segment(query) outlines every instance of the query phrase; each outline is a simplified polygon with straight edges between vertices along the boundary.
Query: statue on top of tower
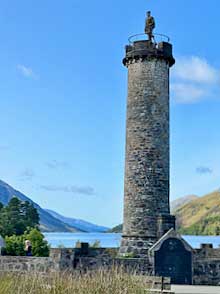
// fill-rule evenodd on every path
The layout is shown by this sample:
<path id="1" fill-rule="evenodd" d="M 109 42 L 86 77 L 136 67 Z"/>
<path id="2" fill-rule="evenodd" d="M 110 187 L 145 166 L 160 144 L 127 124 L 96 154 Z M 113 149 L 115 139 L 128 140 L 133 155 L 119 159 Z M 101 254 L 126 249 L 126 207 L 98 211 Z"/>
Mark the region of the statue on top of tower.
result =
<path id="1" fill-rule="evenodd" d="M 149 41 L 152 42 L 153 39 L 155 41 L 153 33 L 153 31 L 155 27 L 155 21 L 153 16 L 151 16 L 151 12 L 149 10 L 147 13 L 147 17 L 145 23 L 145 32 L 148 36 Z"/>

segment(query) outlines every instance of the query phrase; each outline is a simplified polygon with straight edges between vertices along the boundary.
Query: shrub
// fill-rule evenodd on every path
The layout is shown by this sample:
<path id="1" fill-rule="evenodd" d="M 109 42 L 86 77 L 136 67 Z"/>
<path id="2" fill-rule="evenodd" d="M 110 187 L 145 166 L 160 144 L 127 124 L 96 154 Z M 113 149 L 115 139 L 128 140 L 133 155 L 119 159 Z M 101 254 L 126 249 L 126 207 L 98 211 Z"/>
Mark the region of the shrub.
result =
<path id="1" fill-rule="evenodd" d="M 49 246 L 47 241 L 45 240 L 44 239 L 44 235 L 36 228 L 32 228 L 28 234 L 27 231 L 24 235 L 26 240 L 30 240 L 32 245 L 32 254 L 35 256 L 41 257 L 45 257 L 49 256 Z"/>
<path id="2" fill-rule="evenodd" d="M 49 254 L 49 246 L 43 235 L 38 229 L 34 228 L 32 228 L 25 232 L 23 235 L 19 236 L 14 235 L 9 237 L 7 236 L 5 237 L 5 241 L 6 245 L 4 249 L 3 247 L 2 253 L 5 255 L 20 256 L 24 256 L 25 254 L 24 245 L 25 247 L 25 240 L 30 240 L 32 245 L 32 252 L 33 256 L 44 257 L 48 256 Z"/>
<path id="3" fill-rule="evenodd" d="M 101 244 L 99 240 L 96 240 L 92 243 L 88 245 L 92 248 L 100 248 L 101 246 Z"/>
<path id="4" fill-rule="evenodd" d="M 9 237 L 7 235 L 5 238 L 5 248 L 2 249 L 2 253 L 3 255 L 20 256 L 24 256 L 25 254 L 24 245 L 25 239 L 25 235 L 19 236 L 14 235 Z"/>

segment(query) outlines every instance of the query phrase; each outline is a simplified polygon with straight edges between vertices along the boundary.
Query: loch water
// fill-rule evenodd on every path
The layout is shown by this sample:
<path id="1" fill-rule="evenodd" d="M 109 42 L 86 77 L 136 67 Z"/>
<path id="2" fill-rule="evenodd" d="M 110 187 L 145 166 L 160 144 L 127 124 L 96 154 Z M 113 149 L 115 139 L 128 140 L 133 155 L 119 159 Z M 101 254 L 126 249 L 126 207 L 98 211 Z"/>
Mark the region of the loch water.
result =
<path id="1" fill-rule="evenodd" d="M 119 247 L 121 238 L 121 234 L 117 233 L 44 233 L 45 239 L 48 241 L 52 248 L 63 247 L 69 248 L 74 247 L 77 241 L 83 242 L 87 242 L 91 244 L 95 242 L 95 241 L 99 241 L 101 247 Z M 220 236 L 182 236 L 193 248 L 200 248 L 200 244 L 205 243 L 212 243 L 215 249 L 220 247 Z"/>

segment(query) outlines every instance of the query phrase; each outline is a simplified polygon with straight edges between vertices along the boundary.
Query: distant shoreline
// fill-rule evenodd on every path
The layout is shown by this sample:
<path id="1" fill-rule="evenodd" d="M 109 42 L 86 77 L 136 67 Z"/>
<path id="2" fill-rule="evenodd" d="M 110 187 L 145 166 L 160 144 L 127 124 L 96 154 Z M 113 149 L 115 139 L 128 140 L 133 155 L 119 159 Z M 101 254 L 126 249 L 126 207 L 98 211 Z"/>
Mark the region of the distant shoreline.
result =
<path id="1" fill-rule="evenodd" d="M 75 247 L 75 243 L 78 241 L 92 243 L 96 241 L 100 241 L 100 247 L 112 248 L 116 248 L 120 246 L 121 237 L 121 233 L 65 233 L 56 232 L 52 233 L 43 233 L 46 240 L 50 243 L 53 248 L 63 247 L 70 248 Z M 201 236 L 187 235 L 183 235 L 183 238 L 194 248 L 200 248 L 200 244 L 205 243 L 212 243 L 214 248 L 219 248 L 220 244 L 220 236 Z"/>

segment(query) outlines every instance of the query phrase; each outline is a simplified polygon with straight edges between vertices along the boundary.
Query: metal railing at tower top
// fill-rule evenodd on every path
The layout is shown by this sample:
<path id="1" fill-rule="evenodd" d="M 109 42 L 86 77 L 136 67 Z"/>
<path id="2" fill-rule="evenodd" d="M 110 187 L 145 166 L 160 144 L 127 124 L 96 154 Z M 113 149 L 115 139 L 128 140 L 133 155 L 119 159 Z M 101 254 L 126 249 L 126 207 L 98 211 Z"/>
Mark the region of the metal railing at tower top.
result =
<path id="1" fill-rule="evenodd" d="M 143 33 L 140 33 L 138 34 L 133 35 L 128 38 L 129 44 L 131 45 L 136 41 L 140 41 L 149 39 L 147 35 Z M 167 35 L 155 33 L 153 34 L 155 42 L 157 43 L 164 42 L 168 42 L 169 44 L 170 40 L 170 39 Z"/>

